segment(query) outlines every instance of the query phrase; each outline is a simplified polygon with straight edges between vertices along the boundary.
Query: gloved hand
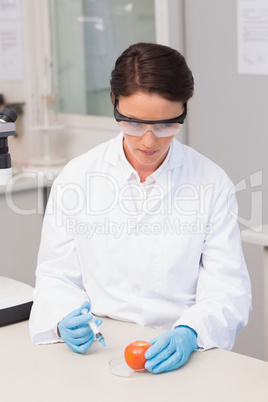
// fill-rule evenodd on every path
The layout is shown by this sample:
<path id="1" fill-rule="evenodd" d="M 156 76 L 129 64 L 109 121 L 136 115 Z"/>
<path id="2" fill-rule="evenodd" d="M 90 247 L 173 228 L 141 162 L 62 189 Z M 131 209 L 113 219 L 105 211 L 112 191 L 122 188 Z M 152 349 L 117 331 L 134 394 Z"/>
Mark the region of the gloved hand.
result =
<path id="1" fill-rule="evenodd" d="M 81 315 L 81 311 L 86 308 L 90 312 L 90 303 L 87 301 L 82 304 L 80 308 L 73 311 L 61 320 L 58 324 L 58 329 L 61 337 L 64 342 L 74 351 L 78 353 L 85 353 L 89 348 L 92 344 L 94 339 L 94 334 L 87 323 L 94 317 L 90 313 Z M 98 326 L 102 323 L 102 319 L 95 319 L 96 326 Z"/>
<path id="2" fill-rule="evenodd" d="M 145 353 L 145 358 L 149 360 L 145 364 L 145 368 L 155 373 L 174 370 L 185 364 L 191 354 L 197 347 L 197 333 L 192 329 L 185 326 L 180 326 L 172 330 L 163 333 L 149 341 L 152 345 Z"/>

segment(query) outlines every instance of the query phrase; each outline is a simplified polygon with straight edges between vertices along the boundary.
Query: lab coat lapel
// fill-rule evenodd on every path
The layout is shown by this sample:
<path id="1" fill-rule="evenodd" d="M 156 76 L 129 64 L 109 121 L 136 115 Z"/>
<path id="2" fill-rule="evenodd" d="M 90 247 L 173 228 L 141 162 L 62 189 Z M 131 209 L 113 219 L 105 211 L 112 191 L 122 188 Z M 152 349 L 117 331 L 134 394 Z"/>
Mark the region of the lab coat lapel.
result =
<path id="1" fill-rule="evenodd" d="M 105 161 L 114 167 L 115 167 L 113 179 L 115 183 L 117 196 L 118 197 L 117 202 L 117 209 L 124 208 L 121 202 L 120 197 L 124 196 L 123 197 L 128 199 L 128 210 L 133 211 L 133 215 L 137 215 L 137 210 L 136 205 L 133 199 L 131 189 L 129 185 L 128 178 L 125 169 L 123 165 L 120 161 L 120 147 L 122 146 L 123 136 L 121 132 L 111 143 L 111 145 L 108 150 L 105 156 Z"/>
<path id="2" fill-rule="evenodd" d="M 156 183 L 152 185 L 152 188 L 147 199 L 144 200 L 142 208 L 139 215 L 138 214 L 137 221 L 139 222 L 145 219 L 149 216 L 154 216 L 161 212 L 163 208 L 165 200 L 167 196 L 171 191 L 174 185 L 174 182 L 172 176 L 172 170 L 166 170 L 168 171 L 162 172 Z"/>

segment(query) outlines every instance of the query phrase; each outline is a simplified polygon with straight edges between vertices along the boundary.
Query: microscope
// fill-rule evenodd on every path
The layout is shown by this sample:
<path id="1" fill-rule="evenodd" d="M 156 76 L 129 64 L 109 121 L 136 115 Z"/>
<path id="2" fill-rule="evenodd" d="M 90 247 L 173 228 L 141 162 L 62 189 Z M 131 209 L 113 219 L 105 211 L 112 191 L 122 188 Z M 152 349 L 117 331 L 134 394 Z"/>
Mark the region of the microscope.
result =
<path id="1" fill-rule="evenodd" d="M 30 312 L 33 302 L 33 288 L 26 284 L 13 279 L 7 278 L 0 276 L 0 327 L 3 326 L 26 320 L 29 318 Z M 17 118 L 17 114 L 13 111 L 5 107 L 0 113 L 0 188 L 10 183 L 12 179 L 11 157 L 10 157 L 8 145 L 8 137 L 14 135 L 15 135 L 15 122 Z M 1 230 L 5 230 L 1 225 Z M 1 243 L 0 245 L 0 251 L 1 249 Z"/>
<path id="2" fill-rule="evenodd" d="M 9 183 L 12 178 L 11 158 L 9 153 L 8 142 L 8 136 L 15 135 L 15 122 L 17 118 L 17 114 L 10 109 L 4 108 L 0 113 L 0 185 L 5 185 Z"/>

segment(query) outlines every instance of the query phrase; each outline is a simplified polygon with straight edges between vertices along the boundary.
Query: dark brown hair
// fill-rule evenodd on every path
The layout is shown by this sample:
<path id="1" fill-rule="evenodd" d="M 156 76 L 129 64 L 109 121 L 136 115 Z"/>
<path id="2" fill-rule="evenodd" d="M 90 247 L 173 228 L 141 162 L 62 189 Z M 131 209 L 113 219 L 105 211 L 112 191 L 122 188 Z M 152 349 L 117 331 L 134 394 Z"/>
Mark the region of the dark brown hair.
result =
<path id="1" fill-rule="evenodd" d="M 111 74 L 111 78 L 110 82 L 111 88 L 111 92 L 115 97 L 131 95 L 138 91 L 142 91 L 150 93 L 156 93 L 171 101 L 185 102 L 193 96 L 194 88 L 194 81 L 191 70 L 188 67 L 184 58 L 178 51 L 167 46 L 157 44 L 140 42 L 132 45 L 126 49 L 116 61 L 115 66 Z"/>

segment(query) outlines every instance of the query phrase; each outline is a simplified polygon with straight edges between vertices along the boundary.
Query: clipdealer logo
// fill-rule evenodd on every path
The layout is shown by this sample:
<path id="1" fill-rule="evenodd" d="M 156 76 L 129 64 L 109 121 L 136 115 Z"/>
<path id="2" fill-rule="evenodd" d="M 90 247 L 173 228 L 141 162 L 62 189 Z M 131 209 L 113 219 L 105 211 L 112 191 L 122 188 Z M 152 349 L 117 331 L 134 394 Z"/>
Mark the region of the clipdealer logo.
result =
<path id="1" fill-rule="evenodd" d="M 139 222 L 139 220 L 134 218 L 129 218 L 122 222 L 119 222 L 106 218 L 102 221 L 86 222 L 80 222 L 73 218 L 66 219 L 66 234 L 73 236 L 85 236 L 88 240 L 94 236 L 108 235 L 114 237 L 112 238 L 117 239 L 122 235 L 151 235 L 155 236 L 166 235 L 188 235 L 193 234 L 197 235 L 202 234 L 206 235 L 207 234 L 213 233 L 213 225 L 206 222 L 206 220 L 201 218 L 193 221 L 182 221 L 181 219 L 177 218 L 171 221 L 170 219 L 164 219 L 163 222 L 156 221 L 146 222 Z"/>
<path id="2" fill-rule="evenodd" d="M 247 182 L 246 178 L 244 178 L 236 184 L 234 188 L 235 192 L 230 192 L 228 199 L 228 206 L 231 216 L 244 226 L 256 232 L 262 232 L 263 204 L 263 193 L 262 188 L 263 180 L 263 176 L 262 169 L 250 175 L 249 180 L 250 186 L 247 186 Z M 234 195 L 238 195 L 243 191 L 250 191 L 250 211 L 249 218 L 244 217 L 240 215 L 237 211 L 233 209 L 233 199 Z"/>
<path id="3" fill-rule="evenodd" d="M 90 173 L 86 175 L 85 186 L 81 186 L 76 183 L 56 183 L 53 190 L 54 194 L 54 201 L 48 205 L 47 214 L 55 216 L 57 226 L 64 226 L 67 218 L 83 216 L 83 221 L 87 217 L 96 217 L 111 216 L 115 213 L 121 214 L 127 218 L 131 216 L 140 216 L 145 213 L 148 216 L 171 216 L 176 213 L 180 216 L 188 217 L 191 216 L 206 217 L 208 211 L 209 201 L 213 188 L 213 184 L 201 184 L 197 186 L 190 184 L 184 183 L 178 186 L 174 186 L 171 173 L 169 172 L 167 180 L 162 187 L 160 184 L 148 185 L 145 191 L 140 184 L 128 184 L 120 185 L 113 176 L 101 172 L 92 174 Z"/>
<path id="4" fill-rule="evenodd" d="M 64 224 L 64 220 L 63 216 L 70 217 L 80 213 L 86 207 L 91 215 L 101 215 L 119 207 L 121 211 L 129 216 L 139 215 L 141 211 L 130 211 L 127 207 L 131 199 L 129 191 L 131 186 L 121 188 L 115 178 L 110 175 L 100 173 L 87 176 L 87 186 L 90 180 L 98 182 L 103 179 L 106 180 L 105 187 L 109 194 L 115 195 L 110 203 L 111 197 L 106 199 L 100 196 L 101 188 L 93 194 L 90 190 L 90 185 L 86 190 L 77 184 L 73 183 L 64 184 L 56 183 L 54 191 L 54 195 L 58 200 L 48 204 L 47 211 L 48 214 L 55 214 L 57 220 L 56 224 L 60 226 Z M 200 186 L 197 188 L 189 184 L 184 184 L 177 188 L 173 195 L 173 199 L 169 198 L 168 211 L 165 210 L 166 206 L 162 201 L 165 195 L 165 190 L 168 194 L 172 184 L 170 175 L 166 184 L 166 190 L 156 184 L 154 186 L 158 193 L 154 191 L 154 196 L 142 201 L 143 194 L 139 186 L 135 186 L 134 191 L 136 191 L 136 200 L 141 201 L 144 213 L 148 213 L 148 215 L 171 214 L 174 207 L 178 212 L 184 216 L 189 216 L 197 214 L 201 217 L 205 216 L 205 212 L 207 204 L 207 196 L 214 185 Z M 44 197 L 42 191 L 44 187 L 50 188 L 57 176 L 49 172 L 38 171 L 18 173 L 13 179 L 11 183 L 6 186 L 5 193 L 6 201 L 7 205 L 11 211 L 19 215 L 26 215 L 28 216 L 38 214 L 43 215 L 45 210 Z M 235 185 L 234 189 L 230 189 L 228 200 L 228 213 L 240 224 L 257 232 L 262 232 L 263 202 L 263 193 L 262 189 L 263 181 L 263 172 L 260 170 L 241 180 Z M 32 208 L 18 205 L 14 196 L 16 192 L 20 187 L 20 181 L 26 179 L 30 184 L 31 188 L 38 189 L 37 196 L 37 202 Z M 245 204 L 243 212 L 237 211 L 236 204 L 233 199 L 235 195 L 241 196 L 244 191 L 244 203 L 250 200 L 250 214 L 245 213 Z M 151 209 L 151 202 L 155 202 L 156 206 L 158 201 L 158 209 Z M 69 199 L 72 199 L 72 204 L 68 203 Z"/>
<path id="5" fill-rule="evenodd" d="M 82 213 L 91 216 L 101 216 L 106 215 L 119 208 L 120 212 L 127 216 L 137 216 L 141 214 L 146 214 L 150 216 L 162 215 L 172 215 L 174 211 L 183 216 L 195 216 L 193 215 L 205 216 L 207 208 L 207 201 L 213 188 L 213 184 L 200 185 L 196 186 L 192 184 L 184 183 L 174 188 L 171 172 L 168 173 L 167 181 L 162 185 L 156 183 L 152 185 L 148 185 L 146 189 L 147 195 L 146 195 L 142 186 L 137 183 L 121 185 L 111 174 L 99 173 L 87 173 L 83 185 L 76 183 L 62 183 L 56 180 L 53 185 L 52 190 L 53 196 L 46 207 L 46 214 L 56 216 L 56 224 L 59 226 L 63 224 L 65 217 L 77 216 Z M 45 209 L 42 188 L 51 186 L 55 178 L 50 175 L 43 172 L 28 172 L 19 174 L 14 178 L 13 183 L 9 184 L 6 189 L 6 200 L 10 210 L 20 215 L 26 215 L 43 214 Z M 22 179 L 28 180 L 31 188 L 38 189 L 38 198 L 34 208 L 22 208 L 16 204 L 14 195 Z"/>

